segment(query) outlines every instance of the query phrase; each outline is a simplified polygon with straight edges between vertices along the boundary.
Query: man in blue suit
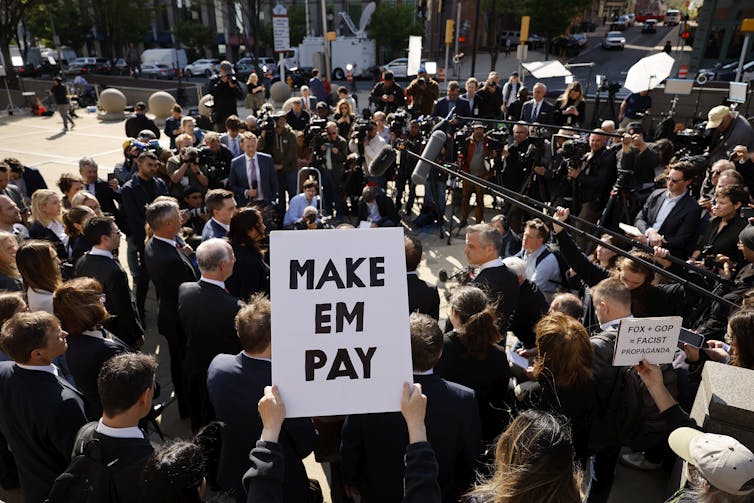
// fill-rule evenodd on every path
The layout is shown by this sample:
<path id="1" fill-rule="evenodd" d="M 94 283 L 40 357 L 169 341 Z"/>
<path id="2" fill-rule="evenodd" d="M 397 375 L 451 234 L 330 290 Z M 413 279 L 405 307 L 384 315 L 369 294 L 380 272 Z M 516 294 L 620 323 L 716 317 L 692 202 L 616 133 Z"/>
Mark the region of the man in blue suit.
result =
<path id="1" fill-rule="evenodd" d="M 456 502 L 474 483 L 474 464 L 482 448 L 479 410 L 474 391 L 464 386 L 446 381 L 433 373 L 433 368 L 442 355 L 443 335 L 437 321 L 425 314 L 412 313 L 410 319 L 411 349 L 415 383 L 421 384 L 423 393 L 428 397 L 425 421 L 428 440 L 437 457 L 439 468 L 437 479 L 441 489 L 443 502 Z M 349 415 L 343 427 L 341 449 L 343 473 L 347 494 L 360 494 L 364 503 L 401 501 L 403 497 L 404 455 L 409 439 L 405 423 L 398 412 Z"/>
<path id="2" fill-rule="evenodd" d="M 207 387 L 216 418 L 224 423 L 218 469 L 218 483 L 224 490 L 232 492 L 238 502 L 246 502 L 246 494 L 242 487 L 242 477 L 252 464 L 249 458 L 249 453 L 260 437 L 263 427 L 257 408 L 258 401 L 264 396 L 264 387 L 272 384 L 271 371 L 271 346 L 270 301 L 262 295 L 254 295 L 235 317 L 236 327 L 243 351 L 237 355 L 219 354 L 212 360 L 207 373 Z M 308 479 L 302 460 L 312 452 L 317 434 L 311 418 L 297 418 L 284 420 L 279 441 L 284 457 L 283 502 L 296 503 L 307 501 Z"/>
<path id="3" fill-rule="evenodd" d="M 448 82 L 447 95 L 436 102 L 433 114 L 442 118 L 446 117 L 455 107 L 454 113 L 459 116 L 467 117 L 471 116 L 471 113 L 469 103 L 466 99 L 459 96 L 461 88 L 457 81 Z"/>
<path id="4" fill-rule="evenodd" d="M 211 215 L 211 217 L 204 226 L 201 238 L 203 242 L 212 238 L 222 238 L 226 236 L 229 230 L 230 221 L 237 212 L 237 205 L 232 192 L 224 189 L 214 189 L 207 192 L 205 199 L 205 204 Z"/>
<path id="5" fill-rule="evenodd" d="M 239 206 L 246 206 L 249 202 L 260 201 L 267 207 L 274 202 L 279 190 L 277 178 L 274 167 L 272 156 L 257 151 L 257 136 L 250 132 L 246 132 L 241 135 L 244 154 L 232 160 L 228 185 L 235 195 Z"/>

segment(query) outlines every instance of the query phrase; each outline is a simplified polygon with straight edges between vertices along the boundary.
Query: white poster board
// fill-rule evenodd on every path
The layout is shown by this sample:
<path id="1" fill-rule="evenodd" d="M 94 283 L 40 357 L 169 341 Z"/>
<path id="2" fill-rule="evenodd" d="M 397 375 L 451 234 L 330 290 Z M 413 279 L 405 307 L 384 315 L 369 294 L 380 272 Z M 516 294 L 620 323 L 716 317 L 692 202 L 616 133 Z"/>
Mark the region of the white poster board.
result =
<path id="1" fill-rule="evenodd" d="M 649 363 L 660 364 L 671 363 L 677 347 L 678 339 L 682 323 L 682 317 L 661 317 L 657 318 L 634 318 L 621 320 L 615 343 L 612 366 L 626 366 L 639 364 L 643 358 Z"/>
<path id="2" fill-rule="evenodd" d="M 272 318 L 272 382 L 277 385 L 286 405 L 286 417 L 304 417 L 399 411 L 403 382 L 413 382 L 403 229 L 385 228 L 365 231 L 347 230 L 287 231 L 272 232 L 270 238 Z"/>

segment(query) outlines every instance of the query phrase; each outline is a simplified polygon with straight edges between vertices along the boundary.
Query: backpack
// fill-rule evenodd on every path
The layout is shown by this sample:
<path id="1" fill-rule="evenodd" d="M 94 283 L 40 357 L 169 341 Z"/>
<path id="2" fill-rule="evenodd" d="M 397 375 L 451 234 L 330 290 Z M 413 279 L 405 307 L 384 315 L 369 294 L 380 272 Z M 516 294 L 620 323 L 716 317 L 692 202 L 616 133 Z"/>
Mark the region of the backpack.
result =
<path id="1" fill-rule="evenodd" d="M 557 283 L 560 285 L 559 290 L 565 291 L 569 290 L 569 280 L 567 274 L 567 272 L 570 268 L 560 253 L 558 244 L 548 243 L 544 251 L 536 258 L 535 267 L 539 265 L 542 260 L 551 254 L 554 255 L 557 261 L 560 274 L 560 279 Z"/>
<path id="2" fill-rule="evenodd" d="M 57 477 L 48 496 L 43 503 L 101 503 L 105 502 L 118 503 L 118 499 L 113 482 L 113 475 L 119 470 L 118 458 L 106 464 L 103 459 L 100 440 L 91 436 L 98 423 L 94 422 L 82 427 L 77 436 L 74 445 L 79 445 L 83 442 L 79 454 L 75 455 L 63 473 Z"/>
<path id="3" fill-rule="evenodd" d="M 657 406 L 643 382 L 634 368 L 629 366 L 620 368 L 615 385 L 608 401 L 604 417 L 609 423 L 621 446 L 627 446 L 635 450 L 642 451 L 665 441 L 670 431 L 665 420 L 661 418 Z M 674 398 L 678 396 L 676 374 L 671 364 L 660 365 L 662 372 L 664 384 Z M 603 338 L 598 335 L 593 337 Z"/>

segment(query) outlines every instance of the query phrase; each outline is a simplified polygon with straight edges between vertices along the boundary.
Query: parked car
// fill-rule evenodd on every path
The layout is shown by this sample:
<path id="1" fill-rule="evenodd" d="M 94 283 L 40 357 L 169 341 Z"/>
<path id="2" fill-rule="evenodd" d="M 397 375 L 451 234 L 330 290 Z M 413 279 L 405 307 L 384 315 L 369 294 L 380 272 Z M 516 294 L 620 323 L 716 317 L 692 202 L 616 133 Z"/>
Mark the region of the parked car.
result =
<path id="1" fill-rule="evenodd" d="M 551 42 L 551 52 L 556 54 L 563 53 L 567 56 L 575 56 L 587 45 L 587 38 L 586 34 L 580 33 L 558 37 Z"/>
<path id="2" fill-rule="evenodd" d="M 143 78 L 162 79 L 172 79 L 174 76 L 174 72 L 169 66 L 162 64 L 146 63 L 142 63 L 140 67 L 141 71 L 141 75 Z"/>
<path id="3" fill-rule="evenodd" d="M 113 70 L 116 74 L 123 75 L 128 75 L 130 71 L 130 67 L 124 58 L 118 58 L 112 66 Z"/>
<path id="4" fill-rule="evenodd" d="M 194 76 L 202 75 L 209 77 L 213 75 L 221 61 L 218 59 L 198 59 L 185 67 L 184 72 L 187 78 Z"/>
<path id="5" fill-rule="evenodd" d="M 407 68 L 408 58 L 397 58 L 382 66 L 380 70 L 383 72 L 388 70 L 393 72 L 395 79 L 408 79 Z M 423 65 L 427 62 L 423 60 L 420 62 L 420 66 L 425 66 Z"/>
<path id="6" fill-rule="evenodd" d="M 108 59 L 104 58 L 96 57 L 93 72 L 103 74 L 108 74 L 112 73 L 112 65 Z"/>
<path id="7" fill-rule="evenodd" d="M 627 16 L 623 15 L 618 17 L 611 22 L 610 27 L 610 31 L 622 31 L 628 28 L 630 22 Z"/>
<path id="8" fill-rule="evenodd" d="M 653 19 L 648 19 L 648 20 L 644 22 L 641 32 L 644 33 L 656 33 L 657 29 L 656 30 L 657 20 Z"/>
<path id="9" fill-rule="evenodd" d="M 97 58 L 93 57 L 78 57 L 70 63 L 64 71 L 65 74 L 74 75 L 87 74 L 92 73 L 96 66 Z"/>
<path id="10" fill-rule="evenodd" d="M 636 14 L 634 13 L 627 13 L 623 15 L 628 18 L 628 24 L 629 26 L 633 26 L 636 22 Z"/>
<path id="11" fill-rule="evenodd" d="M 617 49 L 623 50 L 625 47 L 626 40 L 622 32 L 618 31 L 609 31 L 606 35 L 602 42 L 602 47 L 605 49 L 619 48 Z"/>

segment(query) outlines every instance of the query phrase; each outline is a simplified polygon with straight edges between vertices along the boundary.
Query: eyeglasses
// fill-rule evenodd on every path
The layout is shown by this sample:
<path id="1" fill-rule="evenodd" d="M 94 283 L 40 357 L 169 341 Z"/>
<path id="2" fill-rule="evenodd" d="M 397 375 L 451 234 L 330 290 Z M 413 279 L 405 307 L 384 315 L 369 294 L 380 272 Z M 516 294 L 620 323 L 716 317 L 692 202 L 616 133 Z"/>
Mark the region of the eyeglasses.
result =
<path id="1" fill-rule="evenodd" d="M 684 181 L 683 179 L 675 179 L 668 177 L 667 182 L 670 183 L 680 183 Z"/>

